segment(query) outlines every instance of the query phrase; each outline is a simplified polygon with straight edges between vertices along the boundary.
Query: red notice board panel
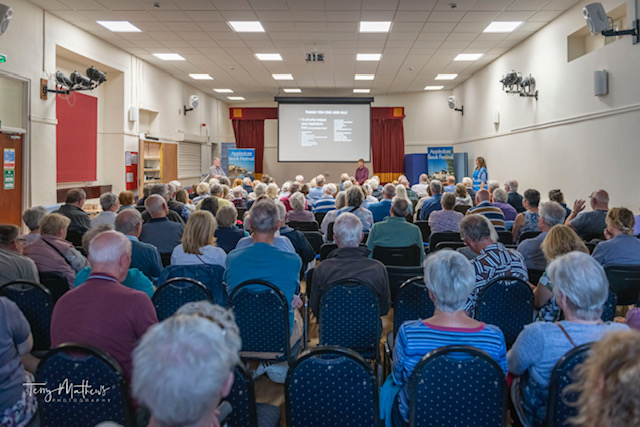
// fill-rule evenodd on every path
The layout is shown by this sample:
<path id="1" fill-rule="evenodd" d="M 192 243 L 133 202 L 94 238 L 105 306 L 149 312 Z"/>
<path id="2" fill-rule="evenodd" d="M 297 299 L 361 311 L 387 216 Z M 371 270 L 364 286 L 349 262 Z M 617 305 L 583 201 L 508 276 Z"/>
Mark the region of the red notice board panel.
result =
<path id="1" fill-rule="evenodd" d="M 57 95 L 56 105 L 57 125 L 56 136 L 57 182 L 96 181 L 97 145 L 97 98 L 73 92 L 69 95 Z"/>

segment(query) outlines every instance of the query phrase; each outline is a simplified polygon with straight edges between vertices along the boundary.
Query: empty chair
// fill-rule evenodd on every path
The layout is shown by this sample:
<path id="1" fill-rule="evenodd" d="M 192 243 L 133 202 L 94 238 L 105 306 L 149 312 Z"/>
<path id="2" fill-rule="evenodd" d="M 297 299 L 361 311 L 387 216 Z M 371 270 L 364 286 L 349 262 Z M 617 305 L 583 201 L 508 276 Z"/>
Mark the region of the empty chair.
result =
<path id="1" fill-rule="evenodd" d="M 48 272 L 39 272 L 40 283 L 49 290 L 53 299 L 54 303 L 65 293 L 69 290 L 69 283 L 64 275 L 60 272 L 54 271 Z"/>
<path id="2" fill-rule="evenodd" d="M 287 427 L 310 427 L 331 426 L 352 427 L 369 426 L 374 427 L 379 425 L 378 394 L 378 384 L 373 370 L 358 354 L 348 349 L 336 347 L 318 347 L 302 356 L 291 365 L 285 383 L 285 398 Z"/>
<path id="3" fill-rule="evenodd" d="M 51 319 L 54 303 L 53 299 L 49 290 L 40 284 L 26 281 L 14 281 L 0 287 L 0 295 L 8 298 L 16 304 L 29 323 L 34 342 L 32 351 L 45 351 L 50 349 L 50 331 Z"/>
<path id="4" fill-rule="evenodd" d="M 422 248 L 416 245 L 412 245 L 408 247 L 392 247 L 374 246 L 372 258 L 379 260 L 385 265 L 404 266 L 420 266 L 420 252 Z"/>
<path id="5" fill-rule="evenodd" d="M 323 246 L 324 242 L 322 234 L 318 230 L 314 231 L 302 231 L 305 237 L 313 248 L 316 254 L 320 254 L 321 248 Z"/>
<path id="6" fill-rule="evenodd" d="M 152 302 L 155 308 L 158 320 L 161 321 L 171 316 L 183 305 L 189 302 L 207 300 L 213 303 L 213 298 L 210 291 L 199 281 L 185 277 L 179 277 L 168 280 L 158 287 L 152 298 Z"/>
<path id="7" fill-rule="evenodd" d="M 408 280 L 417 276 L 422 276 L 423 272 L 423 268 L 420 266 L 396 266 L 386 265 L 389 283 L 391 301 L 392 305 L 395 304 L 398 292 L 403 283 L 404 283 Z"/>
<path id="8" fill-rule="evenodd" d="M 79 344 L 71 343 L 61 345 L 47 353 L 39 364 L 35 377 L 35 382 L 46 384 L 47 389 L 53 392 L 49 400 L 46 393 L 38 393 L 38 403 L 41 416 L 41 425 L 48 426 L 82 427 L 93 426 L 105 421 L 112 421 L 125 427 L 135 426 L 128 394 L 128 388 L 122 369 L 114 359 L 107 354 L 95 348 Z M 85 399 L 77 386 L 84 384 L 90 384 Z M 77 387 L 72 392 L 60 387 L 65 384 L 72 384 Z"/>
<path id="9" fill-rule="evenodd" d="M 263 403 L 256 403 L 255 396 L 254 383 L 250 372 L 244 364 L 241 363 L 235 367 L 234 374 L 234 383 L 228 396 L 222 400 L 227 401 L 232 405 L 232 412 L 224 421 L 230 427 L 276 427 L 280 425 L 280 411 L 279 407 Z"/>
<path id="10" fill-rule="evenodd" d="M 462 242 L 461 238 L 460 233 L 456 232 L 442 232 L 440 233 L 434 233 L 430 236 L 429 240 L 429 244 L 430 252 L 435 252 L 437 244 L 441 242 Z"/>
<path id="11" fill-rule="evenodd" d="M 414 224 L 420 228 L 423 240 L 424 243 L 429 242 L 429 238 L 431 234 L 431 231 L 429 226 L 428 221 L 418 220 L 413 222 L 415 223 Z"/>
<path id="12" fill-rule="evenodd" d="M 156 282 L 161 284 L 173 278 L 181 277 L 185 277 L 197 280 L 207 288 L 213 297 L 213 302 L 224 307 L 228 307 L 229 303 L 228 299 L 228 290 L 226 285 L 223 281 L 225 268 L 219 265 L 203 264 L 201 265 L 171 265 L 163 269 Z"/>
<path id="13" fill-rule="evenodd" d="M 318 231 L 319 227 L 318 222 L 314 221 L 290 221 L 286 223 L 290 227 L 300 231 Z"/>
<path id="14" fill-rule="evenodd" d="M 608 265 L 604 267 L 606 273 L 610 288 L 617 296 L 617 305 L 628 305 L 635 304 L 638 300 L 640 292 L 640 266 L 622 265 Z"/>

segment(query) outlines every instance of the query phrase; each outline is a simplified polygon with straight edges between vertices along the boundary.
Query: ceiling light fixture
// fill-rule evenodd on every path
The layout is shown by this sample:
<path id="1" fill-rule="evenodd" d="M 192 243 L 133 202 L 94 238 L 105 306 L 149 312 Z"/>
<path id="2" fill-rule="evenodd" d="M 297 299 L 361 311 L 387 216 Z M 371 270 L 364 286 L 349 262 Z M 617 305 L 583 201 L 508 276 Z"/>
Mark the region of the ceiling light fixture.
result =
<path id="1" fill-rule="evenodd" d="M 359 61 L 380 61 L 381 57 L 381 54 L 377 53 L 358 53 L 357 56 L 356 60 Z"/>
<path id="2" fill-rule="evenodd" d="M 439 86 L 427 86 L 423 89 L 426 90 L 440 90 L 444 88 L 445 87 L 441 85 Z"/>
<path id="3" fill-rule="evenodd" d="M 276 80 L 294 80 L 292 74 L 272 74 L 272 77 Z"/>
<path id="4" fill-rule="evenodd" d="M 199 74 L 195 73 L 197 74 L 189 74 L 189 77 L 196 80 L 213 80 L 213 76 L 212 78 L 209 74 Z"/>
<path id="5" fill-rule="evenodd" d="M 385 33 L 390 31 L 391 21 L 361 21 L 359 27 L 359 32 L 364 33 Z"/>
<path id="6" fill-rule="evenodd" d="M 259 60 L 264 61 L 282 61 L 283 59 L 279 53 L 256 53 L 255 55 Z"/>
<path id="7" fill-rule="evenodd" d="M 245 98 L 240 96 L 231 96 L 227 97 L 229 100 L 236 101 L 240 101 L 245 100 Z"/>
<path id="8" fill-rule="evenodd" d="M 228 24 L 232 27 L 234 31 L 239 32 L 265 32 L 265 31 L 260 21 L 229 21 Z"/>
<path id="9" fill-rule="evenodd" d="M 370 93 L 370 89 L 353 89 L 353 93 L 361 93 L 366 94 Z"/>
<path id="10" fill-rule="evenodd" d="M 218 93 L 233 93 L 233 90 L 225 88 L 214 88 L 214 91 Z"/>
<path id="11" fill-rule="evenodd" d="M 297 88 L 286 88 L 282 90 L 286 93 L 300 93 L 302 92 L 301 89 Z"/>
<path id="12" fill-rule="evenodd" d="M 452 80 L 454 79 L 459 75 L 455 74 L 437 74 L 437 77 L 436 75 L 435 80 Z"/>
<path id="13" fill-rule="evenodd" d="M 456 56 L 453 60 L 456 61 L 475 61 L 481 57 L 483 56 L 483 54 L 475 53 L 461 53 Z"/>
<path id="14" fill-rule="evenodd" d="M 355 74 L 355 80 L 374 80 L 375 76 L 374 74 Z"/>
<path id="15" fill-rule="evenodd" d="M 113 32 L 142 32 L 139 28 L 135 26 L 128 21 L 95 21 L 100 25 L 104 27 Z"/>
<path id="16" fill-rule="evenodd" d="M 169 61 L 185 61 L 185 58 L 178 54 L 174 53 L 153 53 L 153 57 L 154 56 L 162 60 Z"/>
<path id="17" fill-rule="evenodd" d="M 482 31 L 485 33 L 509 33 L 513 31 L 519 27 L 524 22 L 520 21 L 493 21 Z"/>

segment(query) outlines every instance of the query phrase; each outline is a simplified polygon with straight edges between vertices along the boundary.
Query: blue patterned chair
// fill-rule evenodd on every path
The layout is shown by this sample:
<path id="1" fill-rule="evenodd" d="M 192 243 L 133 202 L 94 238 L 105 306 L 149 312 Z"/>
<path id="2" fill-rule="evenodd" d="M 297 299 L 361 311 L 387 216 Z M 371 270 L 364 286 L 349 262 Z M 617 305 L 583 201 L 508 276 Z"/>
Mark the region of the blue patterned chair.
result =
<path id="1" fill-rule="evenodd" d="M 225 269 L 219 265 L 201 264 L 203 265 L 171 265 L 163 269 L 156 282 L 161 284 L 173 278 L 182 277 L 187 277 L 199 281 L 208 289 L 212 296 L 214 303 L 225 308 L 229 306 L 228 290 L 226 285 L 223 280 Z"/>
<path id="2" fill-rule="evenodd" d="M 45 388 L 53 392 L 50 395 L 46 393 L 37 393 L 41 425 L 46 426 L 84 427 L 98 424 L 105 421 L 112 421 L 125 427 L 136 426 L 130 403 L 127 384 L 121 368 L 113 358 L 98 349 L 80 344 L 69 343 L 61 345 L 47 353 L 38 366 L 35 378 L 36 383 L 45 383 Z M 80 386 L 89 384 L 89 388 L 85 390 L 87 394 L 83 396 Z M 75 385 L 74 392 L 65 390 L 64 386 Z"/>
<path id="3" fill-rule="evenodd" d="M 187 303 L 205 300 L 213 303 L 214 301 L 212 296 L 208 289 L 200 282 L 191 278 L 181 277 L 168 280 L 158 287 L 152 298 L 152 302 L 155 308 L 158 320 L 161 321 L 171 316 L 183 305 Z"/>
<path id="4" fill-rule="evenodd" d="M 484 286 L 479 292 L 476 305 L 475 319 L 490 324 L 497 326 L 502 330 L 508 349 L 512 346 L 520 332 L 524 329 L 525 325 L 531 323 L 534 317 L 534 296 L 528 284 L 520 279 L 509 277 L 498 277 Z"/>
<path id="5" fill-rule="evenodd" d="M 374 246 L 373 251 L 372 258 L 381 261 L 384 265 L 405 266 L 420 266 L 420 251 L 424 249 L 416 245 L 412 245 L 407 247 L 394 247 Z"/>
<path id="6" fill-rule="evenodd" d="M 23 280 L 11 282 L 0 287 L 0 295 L 8 298 L 14 302 L 22 312 L 29 323 L 34 342 L 33 351 L 37 352 L 42 351 L 48 351 L 50 348 L 50 329 L 51 319 L 54 302 L 49 290 L 40 284 Z"/>
<path id="7" fill-rule="evenodd" d="M 287 427 L 319 427 L 330 426 L 353 427 L 368 426 L 375 427 L 380 425 L 378 403 L 378 384 L 372 368 L 354 351 L 338 347 L 318 347 L 303 355 L 291 365 L 285 383 L 285 398 Z"/>
<path id="8" fill-rule="evenodd" d="M 224 400 L 229 402 L 232 406 L 232 411 L 225 421 L 229 427 L 276 427 L 280 425 L 280 408 L 272 405 L 261 403 L 256 404 L 255 397 L 254 383 L 250 371 L 241 363 L 235 367 L 234 374 L 235 379 L 231 390 L 229 394 Z"/>
<path id="9" fill-rule="evenodd" d="M 352 279 L 332 283 L 321 296 L 318 321 L 319 327 L 319 345 L 323 346 L 327 345 L 343 347 L 353 349 L 366 359 L 380 361 L 379 343 L 381 331 L 380 308 L 378 297 L 374 291 L 368 284 Z"/>
<path id="10" fill-rule="evenodd" d="M 506 426 L 508 389 L 504 373 L 498 364 L 484 351 L 468 346 L 456 346 L 443 347 L 432 351 L 423 357 L 414 370 L 409 383 L 409 404 L 410 426 L 464 426 L 485 427 Z"/>

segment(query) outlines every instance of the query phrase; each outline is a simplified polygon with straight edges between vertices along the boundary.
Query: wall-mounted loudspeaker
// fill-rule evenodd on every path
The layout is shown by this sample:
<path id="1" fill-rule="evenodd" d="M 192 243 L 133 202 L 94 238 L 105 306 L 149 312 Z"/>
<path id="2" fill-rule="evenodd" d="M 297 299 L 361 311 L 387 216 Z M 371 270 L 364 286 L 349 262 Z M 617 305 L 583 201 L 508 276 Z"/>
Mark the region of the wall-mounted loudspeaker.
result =
<path id="1" fill-rule="evenodd" d="M 594 72 L 594 96 L 600 96 L 608 94 L 608 72 L 605 70 L 598 70 Z"/>
<path id="2" fill-rule="evenodd" d="M 13 11 L 9 6 L 2 4 L 0 4 L 0 35 L 1 35 L 6 31 L 10 21 L 12 19 L 13 15 Z"/>

